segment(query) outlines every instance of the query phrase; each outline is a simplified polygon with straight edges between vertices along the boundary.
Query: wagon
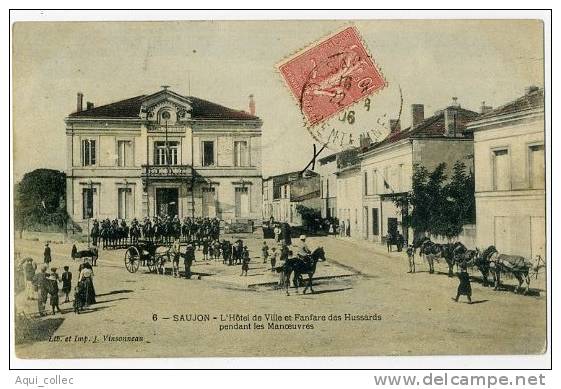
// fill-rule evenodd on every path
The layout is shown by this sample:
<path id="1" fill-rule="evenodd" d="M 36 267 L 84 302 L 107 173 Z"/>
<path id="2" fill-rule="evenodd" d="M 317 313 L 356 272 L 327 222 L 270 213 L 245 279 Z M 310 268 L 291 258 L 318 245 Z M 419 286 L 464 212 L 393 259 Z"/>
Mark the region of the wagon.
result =
<path id="1" fill-rule="evenodd" d="M 166 245 L 157 244 L 151 241 L 138 241 L 138 242 L 128 247 L 125 252 L 124 263 L 127 270 L 131 273 L 137 272 L 140 266 L 146 266 L 150 272 L 159 273 L 163 269 L 165 262 L 170 260 L 170 248 Z"/>

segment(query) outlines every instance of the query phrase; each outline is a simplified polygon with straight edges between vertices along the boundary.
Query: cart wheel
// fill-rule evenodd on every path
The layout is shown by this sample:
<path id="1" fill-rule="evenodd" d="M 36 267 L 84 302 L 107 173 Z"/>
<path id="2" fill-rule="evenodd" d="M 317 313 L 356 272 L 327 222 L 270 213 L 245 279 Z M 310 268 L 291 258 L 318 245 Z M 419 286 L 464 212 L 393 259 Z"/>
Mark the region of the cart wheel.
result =
<path id="1" fill-rule="evenodd" d="M 131 273 L 135 273 L 138 269 L 140 264 L 140 255 L 139 251 L 136 247 L 132 246 L 130 247 L 129 247 L 125 253 L 125 266 L 127 270 Z"/>

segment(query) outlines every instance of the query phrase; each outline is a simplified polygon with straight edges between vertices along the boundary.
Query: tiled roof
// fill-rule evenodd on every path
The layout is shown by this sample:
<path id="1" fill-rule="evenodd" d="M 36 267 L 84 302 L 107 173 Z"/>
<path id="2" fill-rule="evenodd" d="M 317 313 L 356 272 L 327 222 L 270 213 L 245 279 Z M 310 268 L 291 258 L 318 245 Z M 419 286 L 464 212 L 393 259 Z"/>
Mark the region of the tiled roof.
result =
<path id="1" fill-rule="evenodd" d="M 140 114 L 141 105 L 148 95 L 142 95 L 131 98 L 70 114 L 69 117 L 74 118 L 137 118 Z M 191 96 L 185 96 L 192 107 L 191 116 L 194 119 L 236 120 L 257 120 L 259 118 L 244 111 L 232 109 L 215 103 Z"/>
<path id="2" fill-rule="evenodd" d="M 138 117 L 140 113 L 140 109 L 142 102 L 147 95 L 138 96 L 101 106 L 86 110 L 84 110 L 70 114 L 69 117 L 94 117 L 117 118 L 125 118 Z"/>
<path id="3" fill-rule="evenodd" d="M 403 130 L 388 134 L 388 136 L 380 142 L 373 144 L 364 151 L 367 151 L 400 141 L 401 140 L 411 138 L 445 138 L 445 110 L 440 110 L 434 115 L 425 119 L 415 126 L 411 126 Z M 458 117 L 457 128 L 460 132 L 466 129 L 467 123 L 476 119 L 480 115 L 476 112 L 458 107 L 447 107 L 450 108 L 455 108 L 459 113 Z M 463 133 L 467 137 L 471 137 L 471 133 Z"/>
<path id="4" fill-rule="evenodd" d="M 535 109 L 544 106 L 544 90 L 541 88 L 533 88 L 524 95 L 504 105 L 490 111 L 482 115 L 478 119 L 486 119 L 509 114 Z"/>

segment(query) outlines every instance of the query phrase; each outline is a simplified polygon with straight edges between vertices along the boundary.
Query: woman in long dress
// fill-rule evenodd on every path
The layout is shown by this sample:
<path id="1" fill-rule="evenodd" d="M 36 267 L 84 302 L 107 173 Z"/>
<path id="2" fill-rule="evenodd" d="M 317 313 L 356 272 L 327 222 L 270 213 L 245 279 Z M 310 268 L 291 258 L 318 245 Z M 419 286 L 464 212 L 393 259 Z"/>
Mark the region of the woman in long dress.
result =
<path id="1" fill-rule="evenodd" d="M 92 266 L 87 262 L 80 266 L 80 271 L 79 282 L 82 288 L 84 288 L 85 292 L 84 294 L 86 298 L 85 304 L 88 305 L 95 304 L 96 302 L 95 296 L 96 298 L 95 290 L 93 282 L 93 273 Z"/>

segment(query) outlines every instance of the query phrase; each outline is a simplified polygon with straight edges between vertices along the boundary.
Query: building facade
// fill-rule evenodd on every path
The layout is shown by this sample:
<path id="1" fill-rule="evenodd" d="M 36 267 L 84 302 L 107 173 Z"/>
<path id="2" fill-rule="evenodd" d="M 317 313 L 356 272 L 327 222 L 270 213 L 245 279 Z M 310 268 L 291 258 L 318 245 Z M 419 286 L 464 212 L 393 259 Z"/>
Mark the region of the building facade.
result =
<path id="1" fill-rule="evenodd" d="M 456 104 L 439 111 L 429 118 L 424 118 L 424 106 L 416 103 L 412 107 L 412 126 L 401 131 L 400 122 L 394 122 L 391 127 L 392 131 L 384 140 L 369 147 L 360 154 L 361 163 L 360 167 L 362 204 L 361 209 L 362 225 L 361 238 L 381 243 L 390 230 L 396 230 L 412 243 L 415 232 L 404 227 L 402 223 L 403 217 L 402 210 L 395 205 L 395 200 L 407 194 L 412 188 L 412 179 L 415 166 L 422 166 L 431 171 L 441 163 L 446 163 L 449 173 L 456 161 L 463 162 L 469 170 L 473 165 L 473 137 L 466 127 L 467 122 L 476 118 L 479 113 L 461 108 Z"/>
<path id="2" fill-rule="evenodd" d="M 336 156 L 336 164 L 337 168 L 336 172 L 337 182 L 336 186 L 337 190 L 336 196 L 337 200 L 337 212 L 339 223 L 339 235 L 356 238 L 360 238 L 361 234 L 362 222 L 361 208 L 362 204 L 362 185 L 360 177 L 360 168 L 359 149 L 354 148 L 339 152 Z"/>
<path id="3" fill-rule="evenodd" d="M 326 218 L 337 217 L 337 153 L 318 159 L 318 172 L 320 176 L 320 182 L 321 212 L 322 218 Z"/>
<path id="4" fill-rule="evenodd" d="M 303 172 L 297 171 L 274 176 L 263 180 L 263 216 L 264 220 L 269 220 L 273 218 L 275 222 L 285 222 L 294 226 L 300 226 L 303 224 L 301 216 L 297 209 L 298 205 L 305 206 L 319 211 L 321 209 L 320 188 L 320 179 L 318 174 L 312 171 L 307 171 Z"/>
<path id="5" fill-rule="evenodd" d="M 261 204 L 261 132 L 262 122 L 254 113 L 254 105 L 250 104 L 250 113 L 227 108 L 195 97 L 180 95 L 166 88 L 156 93 L 138 96 L 98 107 L 88 102 L 86 109 L 82 108 L 83 95 L 78 93 L 77 110 L 65 119 L 67 145 L 67 211 L 76 223 L 83 223 L 89 218 L 118 218 L 127 220 L 149 216 L 164 215 L 184 217 L 216 217 L 226 220 L 248 219 L 261 221 Z"/>
<path id="6" fill-rule="evenodd" d="M 478 247 L 484 248 L 494 244 L 499 252 L 533 258 L 539 255 L 545 259 L 546 241 L 545 201 L 544 108 L 544 89 L 528 88 L 525 95 L 503 106 L 489 112 L 469 124 L 468 128 L 474 132 L 477 228 L 476 234 Z"/>

